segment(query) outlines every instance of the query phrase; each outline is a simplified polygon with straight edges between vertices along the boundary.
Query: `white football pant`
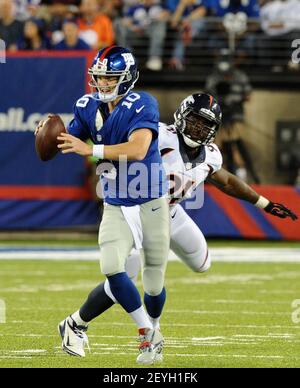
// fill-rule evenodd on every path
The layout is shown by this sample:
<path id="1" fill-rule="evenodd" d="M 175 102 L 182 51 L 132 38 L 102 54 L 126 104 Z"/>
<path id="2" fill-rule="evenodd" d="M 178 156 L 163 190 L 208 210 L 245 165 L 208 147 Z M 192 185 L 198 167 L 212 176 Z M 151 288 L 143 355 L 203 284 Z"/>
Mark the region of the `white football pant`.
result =
<path id="1" fill-rule="evenodd" d="M 202 273 L 208 271 L 211 266 L 211 259 L 206 240 L 203 234 L 199 228 L 180 205 L 176 205 L 171 210 L 171 249 L 178 257 L 182 261 L 191 269 L 195 272 Z M 141 267 L 141 251 L 135 249 L 131 253 L 126 262 L 126 271 L 129 277 L 136 283 Z M 116 303 L 117 303 L 110 290 L 108 282 L 106 279 L 105 286 L 105 290 L 108 296 Z"/>

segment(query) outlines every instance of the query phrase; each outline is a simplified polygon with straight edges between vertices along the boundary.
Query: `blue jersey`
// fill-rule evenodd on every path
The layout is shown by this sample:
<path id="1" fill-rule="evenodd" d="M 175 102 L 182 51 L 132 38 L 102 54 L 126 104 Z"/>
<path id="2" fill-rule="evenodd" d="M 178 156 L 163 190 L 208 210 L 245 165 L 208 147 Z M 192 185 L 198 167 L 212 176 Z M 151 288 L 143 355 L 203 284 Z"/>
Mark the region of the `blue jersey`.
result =
<path id="1" fill-rule="evenodd" d="M 116 206 L 132 206 L 141 204 L 165 195 L 167 191 L 167 181 L 158 147 L 158 137 L 159 111 L 157 101 L 150 95 L 144 92 L 127 94 L 118 104 L 113 111 L 109 113 L 108 105 L 97 100 L 91 95 L 86 95 L 77 101 L 74 108 L 74 117 L 68 127 L 68 133 L 83 140 L 91 139 L 94 144 L 114 145 L 128 142 L 129 138 L 134 131 L 144 128 L 150 129 L 153 135 L 151 144 L 144 160 L 139 162 L 107 161 L 100 166 L 102 173 L 100 179 L 105 202 Z"/>
<path id="2" fill-rule="evenodd" d="M 209 7 L 212 11 L 214 16 L 222 17 L 229 13 L 233 13 L 235 14 L 239 12 L 245 12 L 248 17 L 252 18 L 256 18 L 260 16 L 260 12 L 259 5 L 257 0 L 245 0 L 240 2 L 236 2 L 228 0 L 208 0 Z"/>

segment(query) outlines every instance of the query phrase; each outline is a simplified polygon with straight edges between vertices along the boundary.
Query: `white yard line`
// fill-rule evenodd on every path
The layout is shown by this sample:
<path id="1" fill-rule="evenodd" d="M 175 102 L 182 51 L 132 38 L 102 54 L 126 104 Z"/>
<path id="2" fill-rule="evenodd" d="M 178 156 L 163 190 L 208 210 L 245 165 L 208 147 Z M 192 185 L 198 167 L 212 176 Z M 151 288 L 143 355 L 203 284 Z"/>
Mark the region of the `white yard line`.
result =
<path id="1" fill-rule="evenodd" d="M 230 341 L 229 343 L 242 344 L 246 341 L 252 344 L 254 343 L 250 341 L 265 342 L 269 340 L 280 340 L 296 342 L 300 336 L 296 334 L 288 334 L 284 333 L 280 334 L 268 334 L 270 335 L 239 334 L 228 336 L 197 337 L 166 337 L 166 346 L 179 345 L 194 345 L 212 343 L 221 344 Z M 137 346 L 137 342 L 132 342 L 134 338 L 134 335 L 128 336 L 112 335 L 89 335 L 89 338 L 95 340 L 107 340 L 111 339 L 116 340 L 128 340 L 130 346 Z M 11 337 L 34 338 L 59 338 L 58 335 L 30 334 L 1 334 L 0 337 Z M 108 346 L 113 346 L 111 343 L 93 343 L 91 340 L 91 347 Z M 33 350 L 33 352 L 46 352 L 46 350 L 39 349 L 41 350 Z M 23 350 L 19 352 L 31 352 L 31 350 Z M 0 354 L 5 353 L 8 351 L 0 350 Z M 55 348 L 60 350 L 60 345 Z"/>
<path id="2" fill-rule="evenodd" d="M 272 359 L 285 360 L 289 359 L 294 360 L 300 360 L 300 357 L 287 356 L 269 355 L 256 355 L 234 354 L 216 354 L 212 353 L 208 354 L 192 354 L 186 353 L 188 354 L 176 353 L 164 353 L 164 357 L 176 357 L 199 358 L 234 358 L 253 359 L 270 360 Z M 92 352 L 92 355 L 103 356 L 111 356 L 109 355 L 115 356 L 117 355 L 126 357 L 130 356 L 134 356 L 138 353 L 134 352 L 115 352 L 115 348 L 111 348 L 112 352 L 102 351 L 104 352 Z M 104 349 L 107 350 L 109 349 Z"/>
<path id="3" fill-rule="evenodd" d="M 228 325 L 220 324 L 204 324 L 198 323 L 200 324 L 182 323 L 172 323 L 168 322 L 168 327 L 189 328 L 219 328 L 223 330 L 226 329 L 268 329 L 272 330 L 275 329 L 279 329 L 299 330 L 300 326 L 291 324 L 291 325 L 248 325 L 236 325 L 232 324 L 232 325 L 226 324 Z M 102 327 L 109 327 L 113 326 L 120 327 L 118 326 L 127 327 L 134 327 L 134 323 L 116 322 L 96 322 L 92 324 L 97 327 L 97 326 Z M 15 323 L 15 324 L 26 323 L 41 325 L 49 325 L 43 321 L 11 321 L 10 324 Z M 0 333 L 0 337 L 2 336 Z M 17 334 L 13 334 L 17 336 Z"/>
<path id="4" fill-rule="evenodd" d="M 6 360 L 9 359 L 17 360 L 21 359 L 32 360 L 32 357 L 28 356 L 14 356 L 6 355 L 4 356 L 0 356 L 0 359 Z"/>
<path id="5" fill-rule="evenodd" d="M 182 310 L 178 309 L 174 310 L 174 309 L 170 310 L 166 308 L 164 314 L 180 314 L 205 315 L 213 314 L 214 315 L 219 315 L 217 314 L 226 315 L 237 314 L 237 311 L 223 310 Z M 290 310 L 289 312 L 271 312 L 249 311 L 241 311 L 238 313 L 244 315 L 271 316 L 275 315 L 280 316 L 291 316 Z M 66 308 L 48 307 L 50 308 L 39 307 L 39 311 L 66 311 Z M 19 311 L 32 311 L 32 308 L 28 307 L 22 307 L 17 309 Z M 114 313 L 123 314 L 123 311 L 116 311 Z M 23 323 L 20 321 L 14 321 L 11 323 Z M 290 302 L 287 306 L 290 307 Z M 5 291 L 2 288 L 1 291 Z M 206 302 L 209 303 L 209 301 Z"/>
<path id="6" fill-rule="evenodd" d="M 275 340 L 294 343 L 298 336 L 290 333 L 274 334 L 270 333 L 269 335 L 237 334 L 230 336 L 192 337 L 168 337 L 166 340 L 166 345 L 164 354 L 165 358 L 170 357 L 203 358 L 237 358 L 246 359 L 275 360 L 300 360 L 300 357 L 275 355 L 270 354 L 264 355 L 230 353 L 222 354 L 216 349 L 217 353 L 213 352 L 213 348 L 228 346 L 255 346 Z M 133 357 L 137 354 L 137 343 L 133 340 L 133 336 L 103 335 L 91 335 L 90 338 L 106 340 L 111 339 L 116 340 L 120 339 L 124 340 L 124 344 L 116 343 L 104 343 L 106 342 L 91 343 L 91 347 L 92 351 L 89 357 L 98 356 L 107 356 L 112 355 L 116 356 Z M 56 357 L 65 356 L 58 345 L 53 350 L 39 349 L 7 350 L 0 350 L 0 359 L 32 359 L 35 355 L 46 356 L 46 357 L 55 355 Z M 200 350 L 201 347 L 210 347 L 212 350 L 210 353 L 178 353 L 179 349 L 187 349 Z M 22 336 L 27 337 L 51 337 L 49 336 L 32 334 L 28 335 L 17 335 L 18 337 Z M 176 353 L 170 353 L 173 349 Z"/>
<path id="7" fill-rule="evenodd" d="M 27 350 L 17 350 L 9 351 L 9 353 L 24 354 L 36 354 L 47 353 L 47 350 L 43 349 L 29 349 Z"/>
<path id="8" fill-rule="evenodd" d="M 213 261 L 218 262 L 271 262 L 300 263 L 300 248 L 236 248 L 232 247 L 228 248 L 224 247 L 225 248 L 212 248 L 210 249 Z M 31 249 L 27 247 L 10 248 L 0 248 L 0 260 L 63 260 L 90 261 L 99 260 L 99 253 L 98 249 L 81 248 L 75 249 L 67 249 L 35 248 Z M 172 252 L 170 255 L 170 261 L 177 261 L 178 259 Z"/>

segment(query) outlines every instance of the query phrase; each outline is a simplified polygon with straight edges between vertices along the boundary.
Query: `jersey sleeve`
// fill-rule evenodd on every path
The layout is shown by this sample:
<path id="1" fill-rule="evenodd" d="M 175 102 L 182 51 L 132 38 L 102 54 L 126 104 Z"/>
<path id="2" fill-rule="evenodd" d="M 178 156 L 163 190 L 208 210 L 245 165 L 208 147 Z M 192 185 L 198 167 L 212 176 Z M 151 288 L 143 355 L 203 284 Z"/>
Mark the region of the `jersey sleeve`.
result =
<path id="1" fill-rule="evenodd" d="M 151 96 L 147 97 L 149 98 L 144 98 L 134 105 L 133 109 L 135 110 L 134 115 L 129 127 L 127 135 L 128 139 L 135 130 L 146 128 L 152 131 L 154 139 L 158 138 L 159 130 L 159 109 L 157 101 Z"/>
<path id="2" fill-rule="evenodd" d="M 163 149 L 167 149 L 172 147 L 175 148 L 176 146 L 176 142 L 178 141 L 178 137 L 177 132 L 174 126 L 168 126 L 167 124 L 160 122 L 159 125 L 159 150 L 162 151 Z"/>
<path id="3" fill-rule="evenodd" d="M 206 164 L 209 166 L 210 170 L 210 175 L 214 174 L 222 168 L 223 160 L 222 154 L 221 153 L 217 145 L 216 144 L 212 144 L 206 147 Z"/>
<path id="4" fill-rule="evenodd" d="M 83 110 L 84 108 L 78 106 L 78 102 L 82 101 L 81 100 L 80 98 L 75 104 L 73 109 L 74 113 L 74 116 L 72 120 L 68 125 L 67 129 L 68 133 L 84 141 L 88 140 L 90 137 L 90 132 L 86 123 L 84 119 L 84 114 Z"/>

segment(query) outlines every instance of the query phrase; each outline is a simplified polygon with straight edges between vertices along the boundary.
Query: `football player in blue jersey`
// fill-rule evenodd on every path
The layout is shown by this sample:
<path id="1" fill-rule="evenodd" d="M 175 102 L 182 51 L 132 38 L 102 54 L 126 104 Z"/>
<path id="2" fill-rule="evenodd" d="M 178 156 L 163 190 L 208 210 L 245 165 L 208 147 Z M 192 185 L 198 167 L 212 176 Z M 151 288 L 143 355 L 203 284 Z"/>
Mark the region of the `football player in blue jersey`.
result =
<path id="1" fill-rule="evenodd" d="M 203 93 L 199 93 L 188 97 L 182 102 L 175 114 L 175 124 L 170 126 L 160 123 L 159 146 L 169 178 L 172 174 L 180 177 L 181 171 L 193 177 L 195 187 L 208 180 L 227 195 L 242 199 L 273 215 L 284 219 L 289 218 L 294 221 L 298 219 L 297 215 L 280 203 L 274 203 L 256 193 L 253 189 L 240 179 L 222 168 L 222 156 L 217 147 L 213 142 L 221 122 L 221 109 L 212 96 Z M 188 192 L 177 198 L 173 196 L 170 183 L 171 245 L 171 249 L 187 266 L 197 273 L 207 272 L 211 265 L 211 259 L 206 240 L 199 228 L 178 203 L 184 199 Z M 72 315 L 75 325 L 77 339 L 72 347 L 74 354 L 84 356 L 86 334 L 84 332 L 90 322 L 118 302 L 110 289 L 110 282 L 106 280 L 91 292 L 79 311 Z M 126 261 L 126 270 L 130 278 L 136 281 L 140 268 L 140 262 L 139 251 L 133 251 Z M 156 314 L 152 313 L 153 328 L 159 328 L 160 324 L 159 310 L 156 310 Z M 129 225 L 138 227 L 134 214 L 128 219 Z M 193 161 L 197 160 L 192 167 L 188 167 L 188 160 Z M 199 168 L 204 174 L 194 174 Z M 161 352 L 156 357 L 161 360 L 163 356 Z M 176 204 L 171 205 L 174 199 Z"/>
<path id="2" fill-rule="evenodd" d="M 140 338 L 140 353 L 136 361 L 141 364 L 151 364 L 160 359 L 164 341 L 161 332 L 153 327 L 152 320 L 161 315 L 166 297 L 164 281 L 170 242 L 170 218 L 166 195 L 168 186 L 158 147 L 158 135 L 159 113 L 158 105 L 154 97 L 144 92 L 131 92 L 138 78 L 138 71 L 135 58 L 130 51 L 121 47 L 113 46 L 101 50 L 97 55 L 89 71 L 94 92 L 79 99 L 75 106 L 73 119 L 69 125 L 67 134 L 61 134 L 59 147 L 63 154 L 74 153 L 84 156 L 95 156 L 101 160 L 111 161 L 112 171 L 102 171 L 101 184 L 104 195 L 104 212 L 99 232 L 100 257 L 101 271 L 107 277 L 111 291 L 120 304 L 138 325 Z M 138 290 L 125 272 L 125 262 L 134 245 L 134 239 L 128 221 L 135 212 L 139 213 L 143 231 L 143 279 L 145 312 Z M 78 349 L 77 342 L 86 340 L 85 330 L 87 325 L 77 312 L 60 323 L 59 331 L 63 341 L 62 348 L 71 355 L 82 355 Z M 93 141 L 93 146 L 86 143 L 87 138 Z"/>

